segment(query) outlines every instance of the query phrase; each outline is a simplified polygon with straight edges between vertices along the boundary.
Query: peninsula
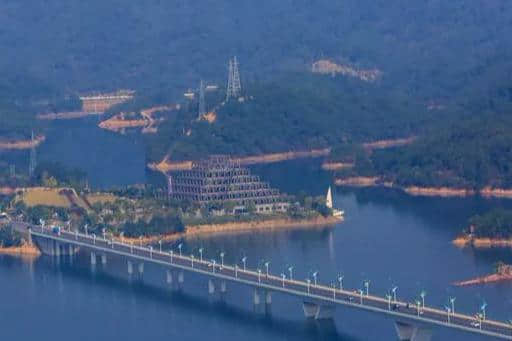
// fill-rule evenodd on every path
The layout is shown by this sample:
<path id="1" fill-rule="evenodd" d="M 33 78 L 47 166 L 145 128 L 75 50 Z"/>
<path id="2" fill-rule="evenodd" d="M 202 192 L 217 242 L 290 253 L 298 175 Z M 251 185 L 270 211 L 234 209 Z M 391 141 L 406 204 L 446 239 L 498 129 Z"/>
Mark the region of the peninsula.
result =
<path id="1" fill-rule="evenodd" d="M 500 209 L 494 209 L 482 215 L 475 215 L 468 220 L 468 226 L 453 242 L 456 246 L 463 247 L 470 246 L 478 248 L 499 247 L 512 247 L 512 210 Z"/>

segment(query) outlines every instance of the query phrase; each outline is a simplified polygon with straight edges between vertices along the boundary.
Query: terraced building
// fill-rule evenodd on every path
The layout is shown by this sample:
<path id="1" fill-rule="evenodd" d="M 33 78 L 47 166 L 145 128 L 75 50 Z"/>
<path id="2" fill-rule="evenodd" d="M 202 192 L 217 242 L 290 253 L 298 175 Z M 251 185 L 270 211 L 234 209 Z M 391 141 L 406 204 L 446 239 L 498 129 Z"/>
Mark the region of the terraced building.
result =
<path id="1" fill-rule="evenodd" d="M 216 155 L 200 161 L 193 162 L 191 170 L 177 172 L 169 176 L 169 196 L 174 199 L 196 202 L 203 206 L 220 203 L 232 202 L 235 206 L 233 211 L 238 212 L 246 210 L 248 206 L 254 204 L 256 213 L 269 213 L 279 211 L 286 211 L 289 205 L 284 195 L 280 194 L 279 190 L 271 188 L 269 184 L 260 180 L 258 176 L 252 175 L 249 169 L 241 166 L 240 162 L 224 155 Z"/>

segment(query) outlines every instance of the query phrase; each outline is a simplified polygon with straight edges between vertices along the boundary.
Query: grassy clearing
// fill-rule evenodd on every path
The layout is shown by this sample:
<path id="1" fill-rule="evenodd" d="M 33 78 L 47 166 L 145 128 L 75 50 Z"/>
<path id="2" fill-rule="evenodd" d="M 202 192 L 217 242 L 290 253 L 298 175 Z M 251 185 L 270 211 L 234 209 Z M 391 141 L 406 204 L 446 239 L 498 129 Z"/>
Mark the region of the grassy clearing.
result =
<path id="1" fill-rule="evenodd" d="M 64 195 L 60 195 L 59 192 L 61 189 L 57 188 L 53 189 L 39 188 L 28 188 L 23 194 L 21 199 L 24 201 L 27 206 L 31 207 L 39 205 L 53 206 L 58 207 L 64 207 L 68 208 L 72 206 L 68 199 Z"/>
<path id="2" fill-rule="evenodd" d="M 87 195 L 87 198 L 91 205 L 94 205 L 95 203 L 102 202 L 102 203 L 107 202 L 113 202 L 117 200 L 118 199 L 115 195 L 108 193 L 93 193 L 95 194 L 91 194 Z"/>

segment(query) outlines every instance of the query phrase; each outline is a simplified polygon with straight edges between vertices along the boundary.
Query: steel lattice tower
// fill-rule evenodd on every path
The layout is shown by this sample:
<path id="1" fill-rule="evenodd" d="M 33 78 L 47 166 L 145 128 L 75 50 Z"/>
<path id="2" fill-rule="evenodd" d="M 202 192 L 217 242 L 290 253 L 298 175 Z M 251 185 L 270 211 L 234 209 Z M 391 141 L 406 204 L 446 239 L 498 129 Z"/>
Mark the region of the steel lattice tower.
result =
<path id="1" fill-rule="evenodd" d="M 199 94 L 199 101 L 198 118 L 200 118 L 204 115 L 206 114 L 205 97 L 205 88 L 203 80 L 200 81 Z"/>
<path id="2" fill-rule="evenodd" d="M 241 93 L 241 84 L 239 71 L 238 62 L 235 55 L 232 59 L 229 60 L 228 83 L 227 87 L 226 100 L 227 102 L 231 98 L 236 98 L 240 97 Z"/>

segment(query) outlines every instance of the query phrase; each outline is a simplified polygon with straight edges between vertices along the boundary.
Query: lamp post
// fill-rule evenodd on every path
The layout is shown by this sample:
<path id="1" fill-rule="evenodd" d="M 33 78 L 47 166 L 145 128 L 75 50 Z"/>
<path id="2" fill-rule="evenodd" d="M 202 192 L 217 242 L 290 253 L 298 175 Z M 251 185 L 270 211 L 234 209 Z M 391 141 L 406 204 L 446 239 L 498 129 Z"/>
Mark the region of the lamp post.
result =
<path id="1" fill-rule="evenodd" d="M 85 224 L 84 227 L 86 237 L 87 235 L 88 237 L 88 224 Z"/>
<path id="2" fill-rule="evenodd" d="M 181 258 L 182 256 L 182 248 L 183 244 L 181 243 L 178 244 L 179 254 Z"/>
<path id="3" fill-rule="evenodd" d="M 159 251 L 161 254 L 162 250 L 162 240 L 160 240 L 158 241 L 159 245 Z"/>
<path id="4" fill-rule="evenodd" d="M 247 258 L 245 255 L 242 259 L 244 273 L 246 270 L 246 264 Z"/>
<path id="5" fill-rule="evenodd" d="M 425 306 L 425 303 L 426 291 L 423 290 L 420 294 L 420 296 L 422 300 L 422 307 L 424 310 Z"/>
<path id="6" fill-rule="evenodd" d="M 238 266 L 236 263 L 234 267 L 235 273 L 235 278 L 238 278 Z"/>
<path id="7" fill-rule="evenodd" d="M 268 279 L 269 275 L 269 266 L 270 262 L 268 261 L 267 260 L 264 264 L 266 269 L 266 276 Z"/>
<path id="8" fill-rule="evenodd" d="M 391 302 L 392 296 L 389 294 L 387 294 L 386 297 L 388 300 L 388 310 L 391 310 Z"/>
<path id="9" fill-rule="evenodd" d="M 258 283 L 261 283 L 261 269 L 258 268 L 257 270 L 258 274 Z"/>
<path id="10" fill-rule="evenodd" d="M 200 259 L 201 263 L 203 260 L 203 247 L 202 247 L 197 251 L 199 251 Z"/>
<path id="11" fill-rule="evenodd" d="M 130 242 L 130 253 L 133 254 L 133 242 Z"/>
<path id="12" fill-rule="evenodd" d="M 106 230 L 104 227 L 102 230 L 102 233 L 104 241 L 106 241 Z"/>
<path id="13" fill-rule="evenodd" d="M 191 254 L 190 258 L 191 260 L 191 267 L 194 268 L 194 261 L 195 257 L 194 254 Z"/>
<path id="14" fill-rule="evenodd" d="M 173 259 L 174 251 L 172 250 L 169 251 L 170 255 L 170 259 L 172 265 L 173 262 Z"/>
<path id="15" fill-rule="evenodd" d="M 221 262 L 221 270 L 224 266 L 224 260 L 225 252 L 221 252 L 220 254 Z"/>
<path id="16" fill-rule="evenodd" d="M 314 280 L 314 285 L 316 288 L 317 284 L 317 281 L 318 271 L 314 271 L 312 275 Z"/>
<path id="17" fill-rule="evenodd" d="M 360 303 L 362 306 L 363 302 L 363 297 L 364 291 L 361 289 L 358 290 L 358 291 L 360 295 Z"/>
<path id="18" fill-rule="evenodd" d="M 211 260 L 212 272 L 215 273 L 216 261 L 217 260 L 213 259 Z"/>
<path id="19" fill-rule="evenodd" d="M 311 281 L 308 277 L 306 280 L 307 284 L 307 290 L 308 294 L 310 293 L 310 289 Z"/>
<path id="20" fill-rule="evenodd" d="M 286 275 L 283 273 L 281 273 L 282 285 L 283 289 L 285 286 L 285 281 Z"/>
<path id="21" fill-rule="evenodd" d="M 139 236 L 139 246 L 142 247 L 142 236 Z"/>
<path id="22" fill-rule="evenodd" d="M 96 242 L 96 235 L 95 234 L 91 234 L 93 235 L 93 243 L 95 246 Z"/>
<path id="23" fill-rule="evenodd" d="M 419 300 L 415 300 L 417 301 L 415 302 L 417 307 L 417 316 L 420 316 L 420 312 L 421 302 Z"/>
<path id="24" fill-rule="evenodd" d="M 370 280 L 366 280 L 364 281 L 364 285 L 366 292 L 366 296 L 369 296 L 369 292 Z"/>
<path id="25" fill-rule="evenodd" d="M 445 310 L 447 311 L 447 319 L 449 325 L 450 323 L 450 318 L 451 308 L 447 306 L 445 306 Z"/>
<path id="26" fill-rule="evenodd" d="M 456 299 L 457 298 L 454 297 L 450 298 L 451 308 L 452 315 L 453 314 L 455 314 L 455 308 L 454 304 Z"/>
<path id="27" fill-rule="evenodd" d="M 150 258 L 152 258 L 153 248 L 152 246 L 149 246 L 150 256 Z"/>
<path id="28" fill-rule="evenodd" d="M 486 318 L 486 310 L 487 304 L 488 303 L 484 302 L 481 307 L 480 309 L 481 309 L 483 320 L 487 319 Z"/>
<path id="29" fill-rule="evenodd" d="M 343 282 L 344 276 L 338 275 L 338 279 L 337 277 L 339 284 L 339 290 L 342 291 L 343 291 Z"/>
<path id="30" fill-rule="evenodd" d="M 333 295 L 333 299 L 336 300 L 336 286 L 335 282 L 331 282 L 331 284 Z"/>
<path id="31" fill-rule="evenodd" d="M 391 289 L 393 296 L 393 300 L 396 304 L 397 300 L 397 295 L 396 293 L 398 288 L 399 287 L 395 286 Z"/>
<path id="32" fill-rule="evenodd" d="M 293 266 L 289 266 L 288 269 L 289 275 L 289 279 L 290 281 L 293 280 Z"/>

